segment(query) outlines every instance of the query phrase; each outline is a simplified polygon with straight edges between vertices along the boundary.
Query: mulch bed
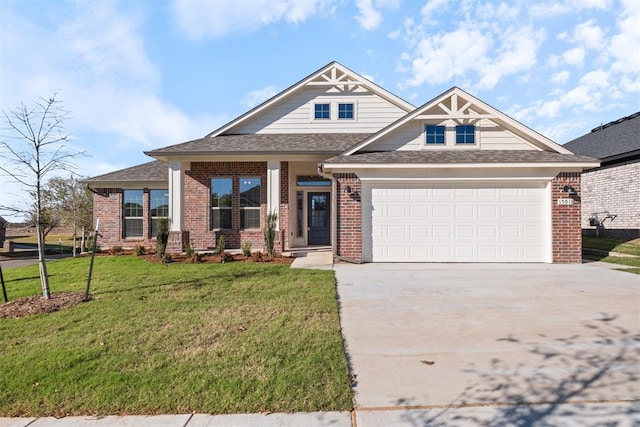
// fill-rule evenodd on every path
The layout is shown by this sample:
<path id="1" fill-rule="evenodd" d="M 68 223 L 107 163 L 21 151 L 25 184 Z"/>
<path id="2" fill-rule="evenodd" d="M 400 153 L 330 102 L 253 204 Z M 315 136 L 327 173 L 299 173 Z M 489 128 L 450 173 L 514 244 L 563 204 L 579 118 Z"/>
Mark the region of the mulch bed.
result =
<path id="1" fill-rule="evenodd" d="M 28 297 L 20 298 L 0 305 L 0 318 L 7 318 L 18 319 L 29 315 L 55 312 L 68 307 L 81 303 L 84 297 L 84 292 L 61 292 L 51 294 L 48 300 L 40 295 Z"/>

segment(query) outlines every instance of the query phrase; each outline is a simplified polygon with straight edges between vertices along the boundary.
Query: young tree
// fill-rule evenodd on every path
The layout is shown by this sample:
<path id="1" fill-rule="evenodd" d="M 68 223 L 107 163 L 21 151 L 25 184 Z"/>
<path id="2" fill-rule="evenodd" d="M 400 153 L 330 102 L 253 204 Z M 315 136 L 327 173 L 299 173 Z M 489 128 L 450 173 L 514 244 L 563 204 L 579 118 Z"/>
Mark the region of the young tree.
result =
<path id="1" fill-rule="evenodd" d="M 68 178 L 56 177 L 52 178 L 45 184 L 42 196 L 45 206 L 49 209 L 54 212 L 59 224 L 65 226 L 73 228 L 73 235 L 74 241 L 73 252 L 73 256 L 76 257 L 76 243 L 78 230 L 84 227 L 85 230 L 89 230 L 92 226 L 93 220 L 93 197 L 91 192 L 86 185 L 82 183 L 71 174 Z"/>
<path id="2" fill-rule="evenodd" d="M 70 151 L 65 144 L 69 139 L 69 134 L 63 124 L 69 117 L 69 113 L 61 107 L 61 102 L 56 99 L 57 93 L 48 98 L 40 98 L 28 106 L 22 103 L 14 110 L 2 111 L 6 124 L 0 144 L 0 158 L 4 160 L 0 165 L 0 170 L 25 188 L 34 198 L 40 275 L 43 297 L 49 300 L 50 290 L 45 258 L 45 246 L 43 230 L 45 206 L 42 201 L 43 185 L 47 176 L 57 171 L 73 172 L 72 158 L 85 153 Z M 14 206 L 8 208 L 15 211 L 20 209 Z"/>

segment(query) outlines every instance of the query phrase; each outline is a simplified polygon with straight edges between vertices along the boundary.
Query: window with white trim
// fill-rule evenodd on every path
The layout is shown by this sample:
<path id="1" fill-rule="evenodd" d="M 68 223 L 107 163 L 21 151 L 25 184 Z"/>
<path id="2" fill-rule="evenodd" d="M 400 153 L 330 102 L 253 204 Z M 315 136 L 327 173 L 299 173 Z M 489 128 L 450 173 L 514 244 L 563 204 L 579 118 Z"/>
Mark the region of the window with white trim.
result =
<path id="1" fill-rule="evenodd" d="M 445 126 L 441 125 L 425 125 L 426 143 L 428 145 L 445 145 Z"/>
<path id="2" fill-rule="evenodd" d="M 352 103 L 339 103 L 338 106 L 338 119 L 353 119 L 354 117 L 354 104 Z"/>
<path id="3" fill-rule="evenodd" d="M 232 178 L 211 178 L 211 225 L 212 229 L 232 229 Z"/>
<path id="4" fill-rule="evenodd" d="M 150 225 L 150 238 L 156 238 L 158 231 L 158 221 L 162 218 L 168 218 L 169 214 L 168 191 L 167 189 L 153 189 L 149 191 L 150 211 L 151 220 Z"/>
<path id="5" fill-rule="evenodd" d="M 314 118 L 317 119 L 325 120 L 326 119 L 330 119 L 330 104 L 328 103 L 316 103 L 314 106 Z"/>
<path id="6" fill-rule="evenodd" d="M 123 199 L 124 227 L 123 233 L 125 238 L 136 237 L 143 237 L 143 190 L 124 190 Z"/>
<path id="7" fill-rule="evenodd" d="M 261 188 L 261 179 L 258 177 L 240 177 L 239 180 L 240 229 L 260 229 L 260 210 Z"/>
<path id="8" fill-rule="evenodd" d="M 475 144 L 475 125 L 457 125 L 456 128 L 456 144 Z"/>

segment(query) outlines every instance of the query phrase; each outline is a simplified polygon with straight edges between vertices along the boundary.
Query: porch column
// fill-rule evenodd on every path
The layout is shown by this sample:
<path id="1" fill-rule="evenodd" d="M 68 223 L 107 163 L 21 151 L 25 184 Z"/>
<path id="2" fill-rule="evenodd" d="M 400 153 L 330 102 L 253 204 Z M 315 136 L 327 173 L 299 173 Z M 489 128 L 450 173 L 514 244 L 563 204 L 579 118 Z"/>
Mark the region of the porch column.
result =
<path id="1" fill-rule="evenodd" d="M 267 160 L 267 213 L 271 212 L 279 214 L 280 192 L 280 160 Z M 279 221 L 276 221 L 276 229 L 279 230 Z"/>
<path id="2" fill-rule="evenodd" d="M 181 231 L 183 228 L 184 216 L 183 214 L 184 210 L 183 206 L 184 202 L 183 198 L 184 194 L 184 172 L 182 164 L 180 161 L 169 161 L 169 205 L 170 227 L 170 231 Z"/>

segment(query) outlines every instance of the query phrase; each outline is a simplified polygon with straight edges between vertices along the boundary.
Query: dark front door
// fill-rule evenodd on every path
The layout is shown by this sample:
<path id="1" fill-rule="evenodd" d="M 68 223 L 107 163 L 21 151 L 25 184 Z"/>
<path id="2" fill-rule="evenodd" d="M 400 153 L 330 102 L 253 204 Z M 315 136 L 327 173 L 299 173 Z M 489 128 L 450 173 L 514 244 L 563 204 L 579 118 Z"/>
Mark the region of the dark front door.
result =
<path id="1" fill-rule="evenodd" d="M 330 245 L 330 192 L 307 192 L 308 232 L 308 245 Z"/>

